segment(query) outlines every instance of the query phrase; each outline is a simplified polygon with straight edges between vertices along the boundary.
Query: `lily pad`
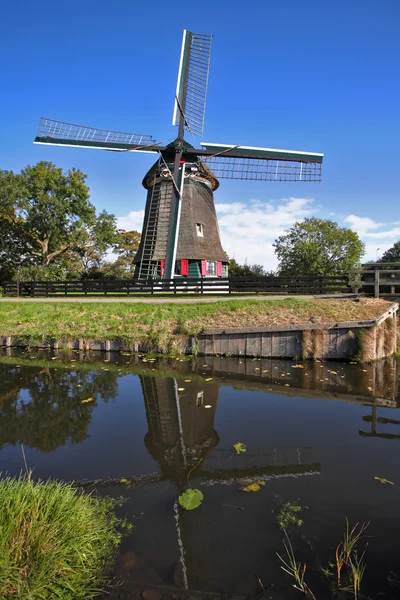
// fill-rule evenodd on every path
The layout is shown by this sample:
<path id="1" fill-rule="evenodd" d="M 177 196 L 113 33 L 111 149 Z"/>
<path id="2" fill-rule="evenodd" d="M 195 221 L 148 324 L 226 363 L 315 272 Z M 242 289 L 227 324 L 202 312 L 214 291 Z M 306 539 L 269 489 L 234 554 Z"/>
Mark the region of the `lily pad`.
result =
<path id="1" fill-rule="evenodd" d="M 191 510 L 195 509 L 200 506 L 202 502 L 204 497 L 202 492 L 197 489 L 190 488 L 179 496 L 178 500 L 180 505 L 187 510 Z"/>

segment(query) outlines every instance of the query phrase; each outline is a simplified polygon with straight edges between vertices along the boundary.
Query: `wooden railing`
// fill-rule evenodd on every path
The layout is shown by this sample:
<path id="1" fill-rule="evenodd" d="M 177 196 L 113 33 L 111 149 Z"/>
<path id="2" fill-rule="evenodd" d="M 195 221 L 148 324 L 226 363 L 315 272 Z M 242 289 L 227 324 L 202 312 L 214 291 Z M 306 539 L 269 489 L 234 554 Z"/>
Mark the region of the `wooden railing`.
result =
<path id="1" fill-rule="evenodd" d="M 351 293 L 351 289 L 348 284 L 348 277 L 339 275 L 330 277 L 324 276 L 231 277 L 227 278 L 187 278 L 181 277 L 168 280 L 164 279 L 140 280 L 100 280 L 36 281 L 3 282 L 3 296 L 26 297 L 81 296 L 147 294 L 153 295 L 158 294 L 240 294 L 244 293 L 307 294 L 311 295 L 341 293 Z"/>
<path id="2" fill-rule="evenodd" d="M 381 295 L 388 296 L 400 296 L 400 262 L 395 262 L 391 263 L 375 263 L 362 265 L 361 269 L 349 272 L 349 276 L 353 276 L 349 282 L 350 286 L 369 295 L 373 294 L 378 299 Z"/>

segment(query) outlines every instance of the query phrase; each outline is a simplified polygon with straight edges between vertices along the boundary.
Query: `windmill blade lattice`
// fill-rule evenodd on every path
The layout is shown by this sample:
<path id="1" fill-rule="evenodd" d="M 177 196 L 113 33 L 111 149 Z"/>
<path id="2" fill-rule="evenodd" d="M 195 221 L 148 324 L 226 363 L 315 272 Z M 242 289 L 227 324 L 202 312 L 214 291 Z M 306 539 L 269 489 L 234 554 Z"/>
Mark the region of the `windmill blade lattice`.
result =
<path id="1" fill-rule="evenodd" d="M 173 119 L 173 125 L 179 125 L 181 114 L 183 112 L 185 123 L 185 128 L 194 135 L 200 136 L 203 135 L 207 91 L 209 74 L 212 43 L 212 35 L 195 33 L 184 30 L 181 55 L 179 70 Z"/>
<path id="2" fill-rule="evenodd" d="M 131 146 L 144 148 L 157 144 L 150 135 L 118 132 L 110 130 L 106 130 L 68 123 L 41 117 L 37 135 L 35 139 L 36 143 L 69 145 L 74 146 L 99 147 L 104 149 L 129 150 Z"/>
<path id="3" fill-rule="evenodd" d="M 220 156 L 205 158 L 207 164 L 212 170 L 215 176 L 222 179 L 235 179 L 248 180 L 298 182 L 320 182 L 322 175 L 322 163 L 316 163 L 280 160 L 273 159 L 239 158 L 230 157 Z"/>
<path id="4" fill-rule="evenodd" d="M 217 178 L 270 181 L 293 181 L 316 182 L 321 181 L 322 171 L 323 154 L 300 151 L 243 146 L 232 146 L 221 144 L 202 142 L 201 146 L 205 149 L 198 152 L 211 168 Z"/>

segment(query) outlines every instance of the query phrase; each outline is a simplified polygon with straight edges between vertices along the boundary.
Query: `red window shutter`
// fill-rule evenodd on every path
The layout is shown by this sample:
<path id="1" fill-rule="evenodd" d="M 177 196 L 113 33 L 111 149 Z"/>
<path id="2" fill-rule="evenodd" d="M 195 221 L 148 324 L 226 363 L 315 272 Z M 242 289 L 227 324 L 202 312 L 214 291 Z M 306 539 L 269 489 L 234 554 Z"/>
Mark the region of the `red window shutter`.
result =
<path id="1" fill-rule="evenodd" d="M 165 260 L 161 260 L 160 263 L 160 275 L 162 276 L 164 275 L 165 265 Z"/>
<path id="2" fill-rule="evenodd" d="M 216 275 L 219 277 L 223 276 L 222 275 L 222 262 L 218 261 L 216 263 Z"/>
<path id="3" fill-rule="evenodd" d="M 203 260 L 201 262 L 201 274 L 202 276 L 206 276 L 207 274 L 207 261 Z"/>
<path id="4" fill-rule="evenodd" d="M 184 259 L 182 260 L 181 261 L 181 275 L 183 276 L 187 276 L 188 274 L 188 260 Z"/>

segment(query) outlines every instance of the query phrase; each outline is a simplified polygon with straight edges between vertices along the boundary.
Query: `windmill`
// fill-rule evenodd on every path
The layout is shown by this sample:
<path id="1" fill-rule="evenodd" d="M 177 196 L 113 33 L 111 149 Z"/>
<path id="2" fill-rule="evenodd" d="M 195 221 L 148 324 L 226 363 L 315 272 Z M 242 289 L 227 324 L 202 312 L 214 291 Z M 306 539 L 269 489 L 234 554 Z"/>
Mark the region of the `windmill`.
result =
<path id="1" fill-rule="evenodd" d="M 183 36 L 172 124 L 178 127 L 178 137 L 166 147 L 149 135 L 117 132 L 66 123 L 42 117 L 34 143 L 103 149 L 120 152 L 144 152 L 158 155 L 158 160 L 143 179 L 143 186 L 148 190 L 141 242 L 135 260 L 135 277 L 141 280 L 157 277 L 168 279 L 177 276 L 226 276 L 229 259 L 221 245 L 213 195 L 219 184 L 218 179 L 240 179 L 244 180 L 317 182 L 321 180 L 323 155 L 318 153 L 203 142 L 197 149 L 185 140 L 185 131 L 200 138 L 203 133 L 212 41 L 212 35 L 184 31 Z"/>

